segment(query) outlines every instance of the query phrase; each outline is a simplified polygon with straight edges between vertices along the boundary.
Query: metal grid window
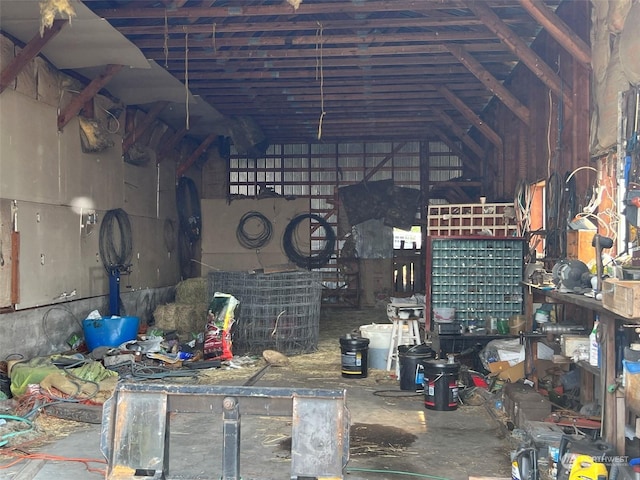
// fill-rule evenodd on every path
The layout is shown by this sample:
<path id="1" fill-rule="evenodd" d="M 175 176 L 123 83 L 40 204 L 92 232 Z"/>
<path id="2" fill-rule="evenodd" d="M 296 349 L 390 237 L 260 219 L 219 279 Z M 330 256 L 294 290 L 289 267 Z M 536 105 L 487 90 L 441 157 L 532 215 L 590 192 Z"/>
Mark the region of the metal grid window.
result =
<path id="1" fill-rule="evenodd" d="M 401 143 L 389 142 L 356 142 L 332 144 L 281 144 L 271 145 L 263 158 L 247 159 L 239 156 L 232 147 L 229 174 L 229 193 L 252 196 L 258 194 L 261 188 L 269 188 L 278 194 L 309 198 L 310 212 L 322 216 L 336 231 L 338 222 L 338 188 L 363 182 L 393 179 L 396 186 L 421 189 L 421 164 L 428 163 L 428 182 L 438 179 L 447 180 L 461 175 L 462 164 L 443 142 L 422 142 L 414 141 Z M 332 282 L 331 275 L 335 273 L 337 260 L 335 255 L 323 270 L 326 286 L 333 288 L 342 286 L 336 281 Z M 323 229 L 318 229 L 311 234 L 311 255 L 321 251 L 324 246 Z M 341 249 L 344 242 L 338 240 L 337 251 Z"/>

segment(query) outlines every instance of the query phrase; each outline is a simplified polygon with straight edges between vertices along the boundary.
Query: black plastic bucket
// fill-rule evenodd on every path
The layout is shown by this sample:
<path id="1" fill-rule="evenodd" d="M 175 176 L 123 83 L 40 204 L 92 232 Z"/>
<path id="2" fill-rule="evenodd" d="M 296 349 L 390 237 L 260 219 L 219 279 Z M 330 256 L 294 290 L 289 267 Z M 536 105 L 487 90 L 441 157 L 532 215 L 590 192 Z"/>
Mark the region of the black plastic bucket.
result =
<path id="1" fill-rule="evenodd" d="M 424 370 L 423 361 L 434 357 L 434 351 L 428 345 L 422 344 L 420 345 L 398 345 L 398 351 L 400 378 L 400 389 L 410 391 L 422 391 L 424 380 Z"/>
<path id="2" fill-rule="evenodd" d="M 427 409 L 443 411 L 448 411 L 457 409 L 458 403 L 458 387 L 457 382 L 461 365 L 457 362 L 451 363 L 441 360 L 430 359 L 423 362 L 424 368 L 424 404 Z"/>
<path id="3" fill-rule="evenodd" d="M 341 354 L 342 376 L 346 378 L 366 378 L 368 374 L 368 350 L 369 338 L 353 337 L 348 336 L 340 338 Z"/>

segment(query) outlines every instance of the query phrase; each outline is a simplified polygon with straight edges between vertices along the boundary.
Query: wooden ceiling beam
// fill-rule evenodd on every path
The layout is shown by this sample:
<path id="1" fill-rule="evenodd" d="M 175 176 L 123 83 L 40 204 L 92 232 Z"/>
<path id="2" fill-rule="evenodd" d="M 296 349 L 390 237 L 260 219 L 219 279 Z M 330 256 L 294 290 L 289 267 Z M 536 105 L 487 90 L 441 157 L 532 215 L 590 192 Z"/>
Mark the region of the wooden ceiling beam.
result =
<path id="1" fill-rule="evenodd" d="M 446 4 L 439 0 L 425 0 L 418 2 L 411 0 L 397 0 L 391 1 L 377 0 L 369 0 L 365 2 L 346 2 L 304 3 L 296 10 L 285 2 L 275 5 L 260 5 L 204 7 L 185 7 L 173 10 L 140 7 L 124 8 L 94 9 L 96 14 L 108 20 L 117 19 L 164 19 L 165 15 L 170 19 L 180 18 L 215 19 L 220 21 L 230 18 L 255 17 L 266 16 L 294 17 L 301 20 L 307 15 L 328 14 L 332 16 L 343 15 L 360 15 L 368 13 L 410 12 L 414 13 L 423 12 L 431 13 L 438 10 L 460 7 L 462 3 L 456 0 L 449 0 Z M 518 6 L 518 1 L 513 1 L 510 6 Z"/>
<path id="2" fill-rule="evenodd" d="M 352 30 L 412 28 L 425 28 L 475 26 L 483 25 L 481 20 L 475 17 L 462 17 L 450 16 L 437 17 L 429 16 L 412 18 L 354 19 L 333 19 L 323 22 L 324 31 L 347 30 Z M 229 22 L 216 24 L 216 34 L 226 34 L 256 32 L 263 32 L 267 29 L 271 32 L 289 32 L 306 31 L 315 32 L 319 26 L 316 20 L 277 21 L 268 20 L 264 22 Z M 118 30 L 125 35 L 134 35 L 138 36 L 151 35 L 177 34 L 182 36 L 186 33 L 190 34 L 212 34 L 212 28 L 211 23 L 188 24 L 169 24 L 166 29 L 163 23 L 154 25 L 127 25 L 119 26 Z M 501 17 L 508 25 L 515 25 L 527 23 L 531 18 L 527 15 L 507 13 Z"/>
<path id="3" fill-rule="evenodd" d="M 433 121 L 433 117 L 427 118 L 422 118 L 418 117 L 414 118 L 399 117 L 379 119 L 357 118 L 341 118 L 333 117 L 328 113 L 324 118 L 323 122 L 329 124 L 334 122 L 344 126 L 361 126 L 365 128 L 370 127 L 374 127 L 380 125 L 394 126 L 395 125 L 403 125 L 403 126 L 421 123 L 426 124 Z"/>
<path id="4" fill-rule="evenodd" d="M 77 94 L 70 102 L 60 113 L 57 120 L 58 130 L 62 130 L 72 118 L 78 114 L 86 102 L 93 98 L 123 67 L 123 65 L 113 64 L 109 64 L 100 75 L 96 77 L 83 89 L 81 93 Z"/>
<path id="5" fill-rule="evenodd" d="M 527 12 L 566 50 L 579 62 L 584 66 L 591 70 L 591 61 L 592 57 L 590 47 L 559 17 L 540 0 L 520 0 L 520 3 Z"/>
<path id="6" fill-rule="evenodd" d="M 329 105 L 325 109 L 327 115 L 331 115 L 336 118 L 372 117 L 391 112 L 395 112 L 400 116 L 410 116 L 416 119 L 426 119 L 437 120 L 438 116 L 432 112 L 428 112 L 416 108 L 412 108 L 410 102 L 394 110 L 395 105 L 392 102 L 369 107 L 365 105 L 357 104 L 350 104 L 345 108 L 333 108 Z M 273 118 L 273 115 L 286 115 L 286 111 L 291 114 L 282 118 L 280 122 L 294 124 L 300 121 L 299 116 L 304 115 L 314 117 L 317 112 L 319 116 L 319 102 L 315 105 L 310 103 L 305 105 L 295 106 L 290 109 L 285 109 L 277 110 L 277 106 L 273 104 L 273 111 L 269 111 L 268 105 L 263 108 L 267 113 L 258 114 L 254 111 L 254 118 Z M 235 109 L 229 104 L 229 111 L 238 114 L 249 114 L 252 110 L 250 107 Z M 433 104 L 436 108 L 448 106 L 444 105 Z"/>
<path id="7" fill-rule="evenodd" d="M 393 102 L 388 102 L 371 105 L 356 102 L 342 103 L 337 102 L 329 104 L 325 101 L 325 114 L 330 114 L 336 118 L 373 117 L 389 116 L 390 118 L 411 116 L 415 118 L 430 119 L 437 119 L 437 115 L 430 111 L 426 111 L 415 104 L 425 103 L 424 100 L 412 100 L 399 105 Z M 228 115 L 249 115 L 253 111 L 253 118 L 266 118 L 285 115 L 280 121 L 294 123 L 304 116 L 313 116 L 320 111 L 320 101 L 291 105 L 287 108 L 278 107 L 278 102 L 237 108 L 231 103 L 217 105 L 218 110 Z M 444 109 L 449 108 L 449 104 L 433 103 L 432 107 Z M 262 110 L 266 113 L 257 114 L 256 109 Z M 461 116 L 458 121 L 467 123 Z M 476 105 L 480 109 L 483 105 Z"/>
<path id="8" fill-rule="evenodd" d="M 254 80 L 285 79 L 304 79 L 315 82 L 315 76 L 312 69 L 293 69 L 281 71 L 244 71 L 231 73 L 221 72 L 189 72 L 190 87 L 193 87 L 192 81 L 203 80 L 215 80 L 220 81 L 233 80 L 246 82 L 250 79 Z M 329 79 L 336 78 L 359 78 L 365 80 L 376 77 L 385 77 L 395 73 L 383 68 L 374 68 L 365 71 L 357 68 L 345 68 L 335 69 L 323 68 L 323 75 L 325 82 Z M 430 75 L 439 76 L 446 75 L 451 76 L 468 74 L 469 78 L 473 78 L 464 66 L 445 66 L 431 67 L 427 66 L 419 67 L 402 69 L 405 75 L 421 76 Z M 170 71 L 177 78 L 182 81 L 185 76 L 183 71 Z"/>
<path id="9" fill-rule="evenodd" d="M 481 81 L 489 91 L 490 91 L 508 108 L 528 126 L 530 123 L 530 113 L 528 108 L 524 105 L 497 79 L 478 61 L 460 45 L 450 44 L 446 44 L 447 47 L 454 57 L 475 75 L 477 79 Z"/>
<path id="10" fill-rule="evenodd" d="M 459 63 L 458 58 L 448 55 L 427 56 L 420 54 L 395 57 L 386 55 L 367 58 L 341 58 L 335 57 L 323 58 L 323 67 L 353 67 L 357 66 L 362 68 L 380 66 L 433 65 L 455 65 Z M 247 69 L 261 69 L 266 68 L 273 69 L 310 68 L 309 58 L 282 59 L 266 60 L 259 58 L 232 59 L 232 58 L 219 60 L 212 58 L 189 61 L 189 72 L 215 69 L 223 71 L 233 70 L 242 68 Z M 498 66 L 502 64 L 516 64 L 513 55 L 506 51 L 478 55 L 478 61 L 484 63 Z M 169 70 L 180 70 L 184 68 L 184 60 L 171 59 L 167 63 Z M 447 46 L 455 44 L 448 43 Z"/>
<path id="11" fill-rule="evenodd" d="M 23 69 L 32 59 L 36 57 L 47 44 L 53 38 L 61 31 L 64 26 L 68 24 L 68 20 L 56 19 L 50 27 L 45 28 L 43 35 L 36 34 L 7 65 L 0 74 L 0 93 L 2 93 L 16 78 Z"/>
<path id="12" fill-rule="evenodd" d="M 176 171 L 176 178 L 180 178 L 197 160 L 208 148 L 218 136 L 220 134 L 213 132 L 208 135 L 192 153 L 185 162 L 181 163 L 178 167 Z"/>
<path id="13" fill-rule="evenodd" d="M 315 60 L 320 53 L 312 46 L 303 48 L 255 49 L 214 50 L 213 47 L 206 49 L 193 49 L 189 51 L 189 61 L 201 60 L 258 59 L 262 60 L 277 59 L 304 58 Z M 424 45 L 396 45 L 345 47 L 332 47 L 324 46 L 322 50 L 323 60 L 332 57 L 349 58 L 356 62 L 359 58 L 366 58 L 383 55 L 428 55 L 449 53 L 444 44 L 433 43 Z M 469 52 L 504 52 L 508 50 L 504 44 L 495 42 L 473 42 L 464 46 Z M 142 49 L 147 57 L 154 58 L 160 63 L 164 62 L 165 54 L 163 48 L 146 48 Z M 181 49 L 173 49 L 168 52 L 167 60 L 184 60 L 184 48 Z"/>
<path id="14" fill-rule="evenodd" d="M 473 125 L 497 148 L 502 152 L 503 144 L 502 139 L 488 124 L 475 114 L 473 110 L 466 105 L 463 101 L 444 85 L 438 86 L 438 91 Z"/>
<path id="15" fill-rule="evenodd" d="M 373 101 L 365 97 L 355 98 L 351 96 L 335 96 L 325 97 L 326 108 L 340 111 L 351 110 L 357 108 L 374 111 L 384 107 L 393 111 L 407 109 L 421 111 L 428 115 L 424 103 L 429 101 L 429 105 L 448 107 L 448 102 L 433 95 L 416 95 L 396 99 L 390 94 Z M 238 105 L 238 97 L 211 99 L 211 103 L 219 109 L 236 107 L 240 110 L 257 107 L 267 110 L 266 115 L 270 114 L 269 109 L 278 109 L 286 103 L 289 107 L 293 107 L 292 111 L 303 110 L 307 108 L 319 108 L 322 99 L 319 93 L 317 96 L 308 96 L 304 98 L 296 99 L 290 96 L 276 95 L 251 99 L 248 105 Z M 469 99 L 467 104 L 475 109 L 482 108 L 485 104 L 481 98 Z"/>
<path id="16" fill-rule="evenodd" d="M 516 34 L 502 21 L 496 13 L 491 10 L 483 0 L 464 0 L 468 8 L 495 34 L 544 84 L 558 96 L 562 98 L 564 104 L 568 109 L 573 109 L 573 103 L 570 92 L 566 91 L 559 76 Z"/>
<path id="17" fill-rule="evenodd" d="M 159 101 L 148 111 L 142 121 L 138 125 L 134 124 L 132 129 L 125 136 L 122 143 L 122 153 L 126 154 L 136 141 L 148 130 L 159 115 L 169 103 L 168 101 Z"/>
<path id="18" fill-rule="evenodd" d="M 293 98 L 285 92 L 265 92 L 258 94 L 246 94 L 222 89 L 218 92 L 201 92 L 201 97 L 208 99 L 212 104 L 221 109 L 241 103 L 258 106 L 268 106 L 277 111 L 284 110 L 283 102 Z M 368 101 L 368 97 L 347 91 L 343 97 L 335 96 L 336 101 L 348 101 L 350 106 L 355 106 L 359 104 L 373 108 L 380 106 L 391 106 L 396 105 L 393 99 L 395 92 L 381 92 L 375 95 L 378 97 L 375 102 Z M 438 104 L 446 105 L 443 99 L 433 92 L 426 92 L 422 93 L 414 93 L 410 95 L 403 95 L 405 102 L 396 103 L 400 107 L 424 111 L 424 105 L 410 103 L 416 99 L 425 100 Z M 486 98 L 482 96 L 483 92 L 472 91 L 463 91 L 465 103 L 476 111 L 486 105 Z M 315 92 L 303 96 L 296 95 L 297 105 L 303 108 L 311 104 L 318 103 L 321 99 L 320 92 Z"/>
<path id="19" fill-rule="evenodd" d="M 321 41 L 335 45 L 364 45 L 386 43 L 414 43 L 423 45 L 428 42 L 443 42 L 454 41 L 471 42 L 492 40 L 496 38 L 492 33 L 484 31 L 458 32 L 443 32 L 419 31 L 400 33 L 378 33 L 366 35 L 356 34 L 346 35 L 326 34 Z M 300 35 L 291 37 L 288 31 L 279 36 L 272 35 L 259 37 L 247 36 L 215 36 L 215 49 L 230 47 L 237 48 L 249 47 L 254 48 L 280 46 L 316 46 L 319 42 L 318 35 Z M 147 48 L 164 49 L 165 41 L 162 37 L 151 39 L 141 39 L 134 41 L 137 47 L 143 49 Z M 187 44 L 189 48 L 212 48 L 212 38 L 201 39 L 188 36 Z M 166 41 L 167 48 L 178 49 L 185 49 L 184 33 L 182 38 L 171 38 Z"/>
<path id="20" fill-rule="evenodd" d="M 456 136 L 475 154 L 481 159 L 484 159 L 485 153 L 482 147 L 461 128 L 458 125 L 447 113 L 439 109 L 434 109 L 436 113 L 442 121 L 452 132 Z"/>
<path id="21" fill-rule="evenodd" d="M 210 95 L 229 96 L 239 96 L 254 99 L 261 97 L 270 97 L 274 95 L 300 95 L 319 94 L 318 85 L 302 85 L 298 83 L 288 87 L 283 87 L 276 84 L 261 85 L 255 84 L 245 87 L 234 82 L 216 86 L 198 86 L 198 94 L 202 96 Z M 358 85 L 346 81 L 341 85 L 323 86 L 324 94 L 351 94 L 355 95 L 393 93 L 399 90 L 398 85 L 392 82 L 385 84 L 377 84 L 363 87 L 362 82 Z M 487 92 L 479 83 L 468 83 L 448 84 L 450 88 L 459 90 L 460 94 L 474 98 Z M 415 85 L 415 81 L 405 83 L 405 88 L 400 89 L 404 92 L 417 92 L 434 97 L 437 93 L 437 89 L 433 86 L 426 84 L 422 86 Z"/>
<path id="22" fill-rule="evenodd" d="M 381 101 L 374 103 L 368 103 L 364 101 L 339 101 L 325 102 L 325 112 L 335 114 L 343 114 L 348 117 L 356 114 L 373 115 L 383 113 L 400 116 L 409 113 L 419 114 L 426 118 L 435 116 L 429 110 L 425 110 L 424 103 L 429 102 L 431 107 L 448 108 L 449 104 L 441 100 L 436 102 L 423 99 L 408 99 L 398 103 L 391 98 L 387 101 Z M 285 99 L 279 99 L 251 104 L 244 106 L 239 106 L 234 102 L 216 103 L 216 108 L 222 112 L 229 111 L 247 112 L 258 109 L 263 110 L 262 114 L 256 112 L 255 116 L 263 115 L 267 118 L 280 112 L 288 112 L 292 115 L 302 115 L 306 113 L 318 111 L 321 101 L 319 97 L 315 102 L 311 100 L 303 102 L 291 103 L 284 107 Z M 477 109 L 481 108 L 485 105 L 479 102 L 474 102 L 473 107 Z"/>
<path id="23" fill-rule="evenodd" d="M 318 101 L 321 97 L 326 101 L 342 101 L 346 100 L 353 101 L 365 101 L 369 102 L 379 100 L 388 100 L 390 91 L 377 92 L 377 93 L 365 91 L 346 91 L 340 92 L 336 90 L 331 92 L 324 92 L 322 96 L 320 92 L 316 87 L 316 91 L 311 91 L 311 93 L 289 94 L 282 94 L 288 101 L 295 102 Z M 429 91 L 411 91 L 402 90 L 393 92 L 394 99 L 405 100 L 410 99 L 414 100 L 431 99 L 438 99 L 438 93 Z M 273 97 L 273 94 L 264 99 Z"/>

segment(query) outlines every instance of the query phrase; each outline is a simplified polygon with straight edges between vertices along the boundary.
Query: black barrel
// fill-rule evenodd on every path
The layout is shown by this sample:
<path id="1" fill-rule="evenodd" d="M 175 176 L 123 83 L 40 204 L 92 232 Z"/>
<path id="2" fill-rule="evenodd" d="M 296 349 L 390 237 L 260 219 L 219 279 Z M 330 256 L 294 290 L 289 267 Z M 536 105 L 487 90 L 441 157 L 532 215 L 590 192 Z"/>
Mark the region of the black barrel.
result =
<path id="1" fill-rule="evenodd" d="M 398 351 L 400 378 L 400 389 L 410 391 L 422 391 L 424 379 L 424 370 L 423 361 L 435 357 L 435 352 L 425 343 L 420 345 L 398 345 Z"/>
<path id="2" fill-rule="evenodd" d="M 424 368 L 424 400 L 425 408 L 433 410 L 448 411 L 457 409 L 458 403 L 458 387 L 457 383 L 460 369 L 460 364 L 457 362 L 451 363 L 441 360 L 430 359 L 423 362 Z"/>
<path id="3" fill-rule="evenodd" d="M 370 339 L 366 338 L 346 336 L 340 338 L 341 354 L 342 376 L 346 378 L 366 378 L 368 374 L 368 347 Z"/>

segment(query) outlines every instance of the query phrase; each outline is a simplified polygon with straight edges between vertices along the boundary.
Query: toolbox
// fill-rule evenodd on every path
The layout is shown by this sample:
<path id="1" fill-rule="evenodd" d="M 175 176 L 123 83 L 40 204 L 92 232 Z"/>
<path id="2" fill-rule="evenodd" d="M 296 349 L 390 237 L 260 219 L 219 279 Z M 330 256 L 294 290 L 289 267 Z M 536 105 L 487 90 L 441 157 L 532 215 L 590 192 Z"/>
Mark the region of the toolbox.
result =
<path id="1" fill-rule="evenodd" d="M 439 335 L 444 335 L 461 334 L 461 326 L 460 322 L 449 322 L 445 323 L 437 322 L 433 325 L 435 325 L 435 329 Z"/>

